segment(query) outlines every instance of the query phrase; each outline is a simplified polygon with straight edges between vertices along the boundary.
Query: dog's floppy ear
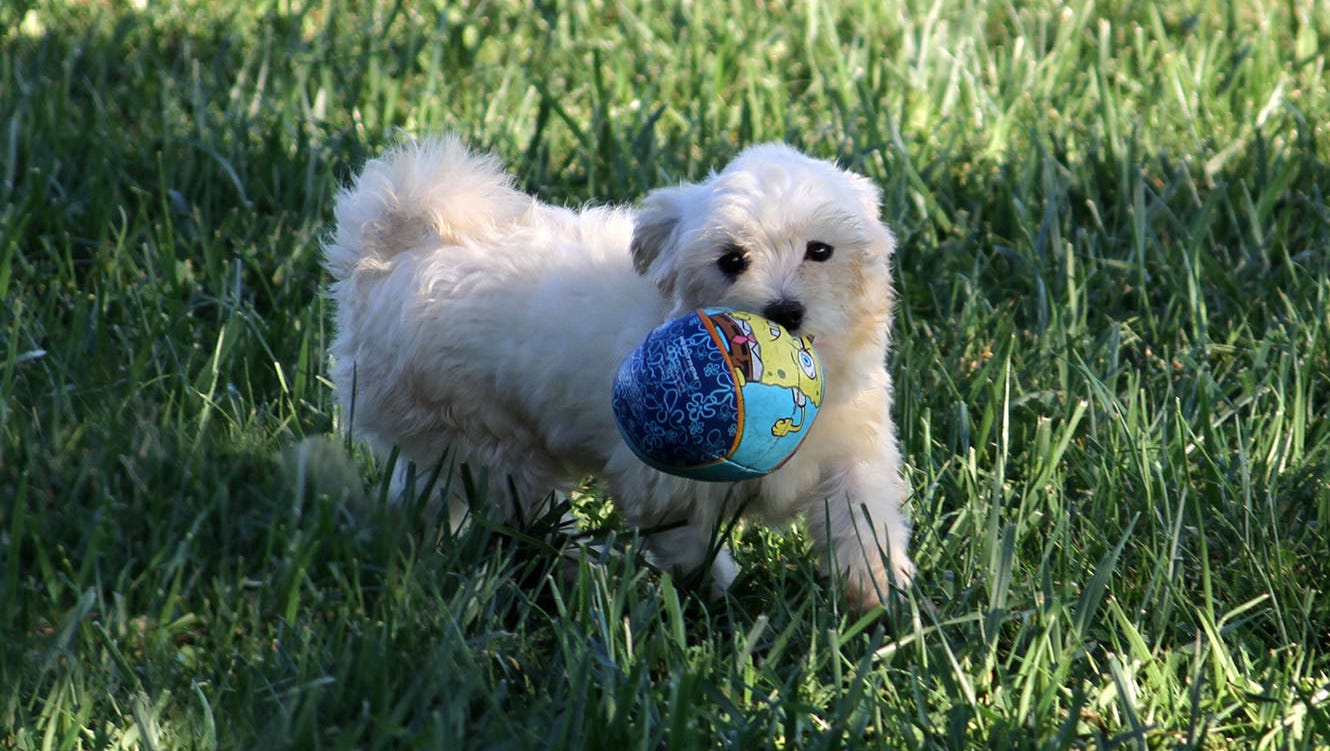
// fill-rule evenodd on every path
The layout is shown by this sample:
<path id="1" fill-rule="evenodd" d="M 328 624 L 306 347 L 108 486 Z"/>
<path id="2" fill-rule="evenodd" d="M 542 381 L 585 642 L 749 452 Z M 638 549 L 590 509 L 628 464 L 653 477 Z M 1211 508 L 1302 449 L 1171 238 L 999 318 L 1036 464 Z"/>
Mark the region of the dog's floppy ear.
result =
<path id="1" fill-rule="evenodd" d="M 875 218 L 880 217 L 882 191 L 878 185 L 868 178 L 853 172 L 846 172 L 853 184 L 855 190 L 859 196 L 860 202 L 865 212 Z"/>
<path id="2" fill-rule="evenodd" d="M 698 186 L 684 185 L 679 187 L 658 189 L 650 193 L 644 200 L 636 221 L 630 247 L 634 268 L 638 274 L 650 279 L 667 295 L 672 294 L 673 276 L 668 270 L 668 256 L 672 255 L 671 246 L 676 244 L 680 225 L 691 193 Z"/>
<path id="3" fill-rule="evenodd" d="M 882 256 L 891 256 L 895 250 L 895 236 L 881 220 L 882 191 L 878 185 L 868 178 L 853 172 L 845 172 L 851 181 L 867 220 L 866 228 L 870 233 L 873 245 Z"/>

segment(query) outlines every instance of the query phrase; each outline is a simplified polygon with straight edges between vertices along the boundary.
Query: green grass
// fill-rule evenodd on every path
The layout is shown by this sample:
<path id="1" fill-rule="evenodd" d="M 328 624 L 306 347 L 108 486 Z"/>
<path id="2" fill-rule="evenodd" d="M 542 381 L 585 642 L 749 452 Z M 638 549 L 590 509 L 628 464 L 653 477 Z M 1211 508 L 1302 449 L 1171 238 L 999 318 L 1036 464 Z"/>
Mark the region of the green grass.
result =
<path id="1" fill-rule="evenodd" d="M 21 0 L 0 5 L 0 740 L 3 748 L 1301 748 L 1330 748 L 1330 150 L 1330 6 L 1311 0 L 1188 3 L 806 2 L 542 3 L 238 3 Z M 502 154 L 526 186 L 555 202 L 634 201 L 652 187 L 702 175 L 749 142 L 781 138 L 873 177 L 900 241 L 894 370 L 921 577 L 895 619 L 860 619 L 844 612 L 799 531 L 740 529 L 736 546 L 746 572 L 730 598 L 714 603 L 647 569 L 633 533 L 612 526 L 596 534 L 612 553 L 568 568 L 551 545 L 480 526 L 442 537 L 382 503 L 383 471 L 360 446 L 342 454 L 324 360 L 331 327 L 319 257 L 335 190 L 397 134 L 448 128 Z"/>

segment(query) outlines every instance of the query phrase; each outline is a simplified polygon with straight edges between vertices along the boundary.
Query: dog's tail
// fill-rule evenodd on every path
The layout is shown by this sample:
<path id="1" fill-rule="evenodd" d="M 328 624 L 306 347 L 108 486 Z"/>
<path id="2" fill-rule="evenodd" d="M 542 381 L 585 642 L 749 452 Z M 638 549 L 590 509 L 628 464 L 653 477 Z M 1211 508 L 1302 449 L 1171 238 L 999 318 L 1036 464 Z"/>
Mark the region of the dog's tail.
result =
<path id="1" fill-rule="evenodd" d="M 482 236 L 500 226 L 516 221 L 533 207 L 533 199 L 517 190 L 495 156 L 474 154 L 456 136 L 446 135 L 419 142 L 413 140 L 400 145 L 368 163 L 354 183 L 338 195 L 335 207 L 336 231 L 331 243 L 325 246 L 325 264 L 336 280 L 346 280 L 359 271 L 383 270 L 394 255 L 430 242 L 455 243 Z"/>

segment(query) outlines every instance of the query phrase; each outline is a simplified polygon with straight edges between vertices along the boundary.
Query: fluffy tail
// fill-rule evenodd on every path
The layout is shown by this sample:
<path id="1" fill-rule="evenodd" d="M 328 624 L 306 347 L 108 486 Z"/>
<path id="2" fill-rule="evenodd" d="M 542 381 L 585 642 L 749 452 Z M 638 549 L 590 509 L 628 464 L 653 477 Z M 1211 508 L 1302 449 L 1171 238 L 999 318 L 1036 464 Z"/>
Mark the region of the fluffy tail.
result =
<path id="1" fill-rule="evenodd" d="M 428 243 L 454 243 L 486 234 L 496 227 L 516 221 L 533 206 L 533 199 L 513 188 L 512 179 L 494 156 L 473 154 L 456 136 L 446 135 L 420 142 L 412 141 L 400 145 L 368 163 L 353 185 L 338 194 L 335 208 L 336 230 L 332 242 L 325 247 L 325 264 L 336 280 L 346 280 L 359 271 L 383 271 L 395 254 Z"/>

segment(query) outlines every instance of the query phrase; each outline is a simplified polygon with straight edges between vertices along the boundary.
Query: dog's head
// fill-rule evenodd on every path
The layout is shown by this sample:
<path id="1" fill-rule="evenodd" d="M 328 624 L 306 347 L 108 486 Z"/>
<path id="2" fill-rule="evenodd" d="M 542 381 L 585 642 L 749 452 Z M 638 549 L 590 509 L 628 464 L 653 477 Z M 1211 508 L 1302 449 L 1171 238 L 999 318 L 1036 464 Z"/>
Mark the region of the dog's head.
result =
<path id="1" fill-rule="evenodd" d="M 796 333 L 812 335 L 819 346 L 849 337 L 885 341 L 890 302 L 889 260 L 894 248 L 893 234 L 879 221 L 880 191 L 870 181 L 776 143 L 748 148 L 723 170 L 703 182 L 653 191 L 645 200 L 630 243 L 635 268 L 674 301 L 676 315 L 694 307 L 726 307 L 761 314 Z"/>

